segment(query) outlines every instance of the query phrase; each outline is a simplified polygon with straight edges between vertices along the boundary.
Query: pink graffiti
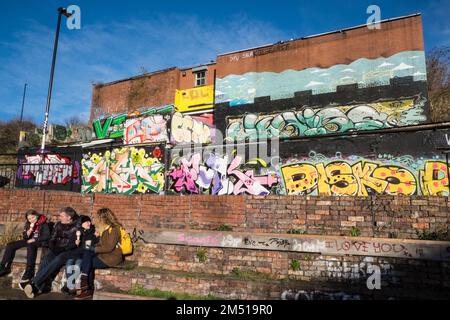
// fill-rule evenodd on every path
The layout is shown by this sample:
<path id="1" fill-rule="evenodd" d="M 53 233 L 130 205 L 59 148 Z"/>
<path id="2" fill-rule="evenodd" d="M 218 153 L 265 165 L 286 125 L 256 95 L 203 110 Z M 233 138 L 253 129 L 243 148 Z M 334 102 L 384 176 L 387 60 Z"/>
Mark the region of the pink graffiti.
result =
<path id="1" fill-rule="evenodd" d="M 271 175 L 255 177 L 252 169 L 244 173 L 236 169 L 240 166 L 242 157 L 236 156 L 233 160 L 229 167 L 227 171 L 228 175 L 234 175 L 239 180 L 235 183 L 233 192 L 235 195 L 247 192 L 247 193 L 255 195 L 266 195 L 271 192 L 262 186 L 265 185 L 270 187 L 277 182 L 277 178 Z"/>
<path id="2" fill-rule="evenodd" d="M 265 187 L 270 187 L 278 182 L 276 175 L 269 174 L 262 176 L 255 176 L 253 170 L 242 171 L 238 169 L 241 164 L 242 157 L 236 156 L 226 170 L 228 156 L 220 157 L 211 153 L 204 165 L 200 165 L 201 154 L 193 154 L 190 162 L 183 158 L 180 162 L 179 167 L 172 170 L 170 176 L 175 182 L 172 187 L 179 193 L 183 188 L 192 193 L 199 193 L 199 187 L 206 189 L 211 189 L 211 194 L 241 194 L 246 193 L 256 195 L 266 195 L 271 192 Z M 233 181 L 230 181 L 230 177 L 233 177 Z"/>
<path id="3" fill-rule="evenodd" d="M 178 235 L 178 241 L 183 242 L 185 242 L 189 245 L 210 245 L 217 246 L 221 244 L 221 240 L 222 238 L 218 236 L 209 236 L 211 235 L 205 236 L 191 236 L 183 234 Z"/>
<path id="4" fill-rule="evenodd" d="M 198 193 L 198 189 L 194 181 L 197 180 L 199 171 L 200 154 L 195 154 L 191 157 L 191 161 L 189 163 L 185 158 L 181 159 L 181 164 L 179 168 L 174 170 L 170 173 L 170 177 L 176 181 L 173 187 L 178 193 L 185 187 L 189 192 L 194 193 Z"/>

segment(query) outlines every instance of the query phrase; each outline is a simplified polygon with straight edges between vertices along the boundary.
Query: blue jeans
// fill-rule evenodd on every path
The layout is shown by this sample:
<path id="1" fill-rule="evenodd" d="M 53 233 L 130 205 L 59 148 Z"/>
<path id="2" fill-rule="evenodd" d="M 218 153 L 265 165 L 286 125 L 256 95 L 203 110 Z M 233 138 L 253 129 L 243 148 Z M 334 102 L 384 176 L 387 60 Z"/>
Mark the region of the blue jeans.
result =
<path id="1" fill-rule="evenodd" d="M 67 259 L 73 258 L 74 252 L 69 251 L 61 253 L 56 255 L 50 251 L 41 261 L 38 273 L 35 276 L 31 281 L 41 292 L 50 289 L 51 291 L 51 284 L 53 280 L 57 275 L 59 271 L 66 263 Z"/>
<path id="2" fill-rule="evenodd" d="M 95 252 L 89 250 L 85 250 L 83 256 L 83 258 L 81 266 L 81 272 L 87 275 L 88 275 L 88 281 L 90 289 L 94 289 L 95 269 L 100 269 L 109 268 L 109 266 L 107 265 L 101 260 L 96 256 Z"/>

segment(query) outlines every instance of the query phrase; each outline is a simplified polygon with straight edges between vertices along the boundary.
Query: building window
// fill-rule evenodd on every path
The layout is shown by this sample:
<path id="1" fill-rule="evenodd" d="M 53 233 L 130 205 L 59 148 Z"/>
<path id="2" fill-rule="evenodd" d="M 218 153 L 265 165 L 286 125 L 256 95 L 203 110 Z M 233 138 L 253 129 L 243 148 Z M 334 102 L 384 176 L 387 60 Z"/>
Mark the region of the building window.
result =
<path id="1" fill-rule="evenodd" d="M 202 71 L 195 72 L 195 86 L 202 86 L 206 84 L 206 70 Z"/>

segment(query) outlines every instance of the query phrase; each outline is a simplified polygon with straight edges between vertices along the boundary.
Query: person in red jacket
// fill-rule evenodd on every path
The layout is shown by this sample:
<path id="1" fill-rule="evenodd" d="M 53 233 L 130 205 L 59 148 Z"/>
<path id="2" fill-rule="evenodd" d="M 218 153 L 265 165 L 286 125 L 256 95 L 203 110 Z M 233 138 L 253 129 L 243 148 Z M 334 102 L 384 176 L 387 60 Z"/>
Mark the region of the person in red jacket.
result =
<path id="1" fill-rule="evenodd" d="M 50 230 L 46 220 L 46 216 L 40 214 L 35 210 L 30 209 L 25 213 L 26 221 L 22 236 L 23 240 L 14 241 L 7 244 L 0 266 L 0 277 L 7 275 L 11 272 L 11 266 L 15 256 L 16 251 L 21 248 L 27 247 L 27 263 L 26 268 L 19 285 L 22 289 L 23 284 L 28 282 L 35 274 L 35 266 L 38 248 L 48 246 L 48 241 L 50 237 Z"/>

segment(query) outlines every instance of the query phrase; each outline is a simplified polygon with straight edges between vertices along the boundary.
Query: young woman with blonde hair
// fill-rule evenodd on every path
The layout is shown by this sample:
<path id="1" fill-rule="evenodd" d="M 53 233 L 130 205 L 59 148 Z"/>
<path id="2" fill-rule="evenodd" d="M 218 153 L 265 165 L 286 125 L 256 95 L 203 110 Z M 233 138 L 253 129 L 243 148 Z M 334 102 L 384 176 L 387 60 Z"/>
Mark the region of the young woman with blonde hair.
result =
<path id="1" fill-rule="evenodd" d="M 97 229 L 97 234 L 100 238 L 98 244 L 91 248 L 91 250 L 86 250 L 83 256 L 83 260 L 81 265 L 80 294 L 76 296 L 76 299 L 88 299 L 92 298 L 94 289 L 94 273 L 95 269 L 100 269 L 113 267 L 119 264 L 123 261 L 122 251 L 120 247 L 121 231 L 120 233 L 121 224 L 117 219 L 114 213 L 109 208 L 103 208 L 98 210 L 93 221 Z"/>

